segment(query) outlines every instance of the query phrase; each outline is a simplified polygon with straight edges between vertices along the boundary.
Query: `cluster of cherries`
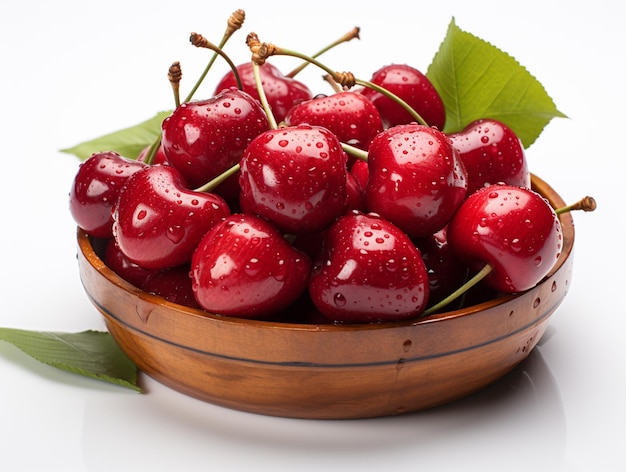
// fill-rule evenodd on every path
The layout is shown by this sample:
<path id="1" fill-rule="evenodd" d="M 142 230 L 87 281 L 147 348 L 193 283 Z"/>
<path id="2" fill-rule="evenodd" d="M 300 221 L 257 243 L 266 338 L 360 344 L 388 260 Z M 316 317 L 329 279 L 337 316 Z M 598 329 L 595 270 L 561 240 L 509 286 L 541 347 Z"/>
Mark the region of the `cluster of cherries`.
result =
<path id="1" fill-rule="evenodd" d="M 523 291 L 537 284 L 556 263 L 563 245 L 558 214 L 541 195 L 530 189 L 530 175 L 520 140 L 506 124 L 488 118 L 476 121 L 456 133 L 444 134 L 445 110 L 440 96 L 425 75 L 409 65 L 389 64 L 375 72 L 366 86 L 339 84 L 333 94 L 314 96 L 307 85 L 281 72 L 261 56 L 267 47 L 248 36 L 254 59 L 233 69 L 220 81 L 210 99 L 180 102 L 163 123 L 160 143 L 145 150 L 135 161 L 111 151 L 95 153 L 80 165 L 70 192 L 70 210 L 80 229 L 107 244 L 102 256 L 106 265 L 133 285 L 178 303 L 226 316 L 309 322 L 361 323 L 410 319 L 439 310 L 446 299 L 470 277 L 481 272 L 482 281 L 471 289 L 480 297 Z"/>

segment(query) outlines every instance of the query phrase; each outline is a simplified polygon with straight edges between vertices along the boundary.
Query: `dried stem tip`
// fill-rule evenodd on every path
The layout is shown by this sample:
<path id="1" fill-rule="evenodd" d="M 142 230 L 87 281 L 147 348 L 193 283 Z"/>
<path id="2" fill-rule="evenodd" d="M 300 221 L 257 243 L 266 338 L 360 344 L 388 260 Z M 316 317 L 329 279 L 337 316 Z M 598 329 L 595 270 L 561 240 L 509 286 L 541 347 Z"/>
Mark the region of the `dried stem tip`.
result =
<path id="1" fill-rule="evenodd" d="M 592 212 L 596 210 L 597 204 L 594 198 L 590 196 L 585 196 L 580 200 L 572 204 L 555 210 L 558 215 L 568 212 L 574 211 L 581 210 L 585 212 Z"/>
<path id="2" fill-rule="evenodd" d="M 178 87 L 182 78 L 182 70 L 180 64 L 180 62 L 176 61 L 169 67 L 168 74 L 168 78 L 173 87 L 179 88 Z"/>
<path id="3" fill-rule="evenodd" d="M 574 209 L 579 209 L 584 211 L 587 212 L 595 211 L 596 207 L 597 209 L 597 204 L 594 198 L 590 196 L 585 196 L 585 197 L 575 204 Z"/>
<path id="4" fill-rule="evenodd" d="M 349 72 L 335 72 L 332 77 L 340 86 L 346 89 L 350 89 L 356 85 L 356 79 L 353 73 Z"/>
<path id="5" fill-rule="evenodd" d="M 211 44 L 205 37 L 198 33 L 192 32 L 190 35 L 190 41 L 193 46 L 203 48 L 210 48 L 210 44 Z"/>
<path id="6" fill-rule="evenodd" d="M 252 53 L 252 62 L 260 66 L 264 64 L 267 58 L 280 53 L 280 48 L 272 44 L 268 43 L 261 43 L 256 33 L 252 32 L 253 33 L 249 33 L 246 39 L 246 44 L 249 48 Z"/>
<path id="7" fill-rule="evenodd" d="M 360 39 L 360 28 L 355 26 L 352 30 L 347 33 L 341 38 L 337 41 L 340 42 L 347 42 L 353 39 Z"/>
<path id="8" fill-rule="evenodd" d="M 245 20 L 245 13 L 243 9 L 239 9 L 232 13 L 228 20 L 227 25 L 227 29 L 225 35 L 228 36 L 232 35 L 233 33 L 241 28 Z"/>

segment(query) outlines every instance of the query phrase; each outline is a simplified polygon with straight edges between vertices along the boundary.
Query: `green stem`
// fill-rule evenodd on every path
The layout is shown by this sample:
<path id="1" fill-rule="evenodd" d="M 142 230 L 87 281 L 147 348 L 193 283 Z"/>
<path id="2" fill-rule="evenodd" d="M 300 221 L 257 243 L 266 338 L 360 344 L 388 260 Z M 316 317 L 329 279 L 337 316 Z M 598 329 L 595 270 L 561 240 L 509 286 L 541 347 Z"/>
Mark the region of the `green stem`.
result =
<path id="1" fill-rule="evenodd" d="M 421 316 L 427 316 L 437 312 L 460 297 L 486 277 L 492 271 L 492 267 L 487 263 L 480 271 L 467 281 L 460 287 L 438 303 L 432 306 L 423 312 Z"/>
<path id="2" fill-rule="evenodd" d="M 154 161 L 157 152 L 161 144 L 162 134 L 160 131 L 157 136 L 151 145 L 143 162 L 151 166 Z"/>
<path id="3" fill-rule="evenodd" d="M 358 39 L 359 37 L 360 27 L 355 27 L 344 35 L 328 45 L 310 57 L 316 58 L 342 43 L 347 42 L 353 39 Z M 293 78 L 307 66 L 310 62 L 304 59 L 303 63 L 287 74 L 285 75 L 288 77 Z"/>
<path id="4" fill-rule="evenodd" d="M 196 35 L 192 34 L 192 43 L 198 47 L 201 47 L 213 50 L 214 54 L 202 74 L 184 101 L 189 102 L 203 81 L 218 55 L 226 61 L 234 74 L 239 90 L 243 90 L 241 79 L 236 66 L 230 58 L 230 57 L 223 52 L 223 42 L 218 46 L 216 46 L 205 38 L 200 35 Z"/>
<path id="5" fill-rule="evenodd" d="M 587 212 L 595 211 L 597 204 L 594 198 L 590 196 L 585 196 L 584 198 L 570 205 L 556 209 L 555 212 L 559 215 L 572 211 L 581 210 Z"/>
<path id="6" fill-rule="evenodd" d="M 369 161 L 368 160 L 368 152 L 361 149 L 345 143 L 341 143 L 341 145 L 344 151 L 348 154 L 356 158 L 365 162 Z"/>
<path id="7" fill-rule="evenodd" d="M 240 29 L 245 20 L 245 12 L 239 8 L 229 16 L 227 23 L 227 27 L 218 46 L 216 47 L 210 47 L 214 52 L 214 54 L 208 63 L 203 72 L 192 89 L 187 96 L 184 102 L 189 102 L 193 97 L 199 87 L 204 80 L 216 59 L 218 55 L 223 55 L 227 60 L 235 72 L 235 76 L 240 90 L 242 89 L 238 73 L 236 72 L 236 68 L 228 58 L 223 54 L 222 50 L 228 41 L 236 31 Z M 208 47 L 208 45 L 204 45 L 201 47 Z"/>
<path id="8" fill-rule="evenodd" d="M 230 168 L 225 171 L 219 175 L 202 186 L 195 189 L 195 191 L 200 192 L 211 192 L 226 180 L 230 177 L 235 174 L 240 170 L 240 164 L 235 164 Z"/>
<path id="9" fill-rule="evenodd" d="M 262 80 L 260 76 L 260 67 L 257 63 L 253 62 L 253 70 L 257 91 L 259 96 L 260 102 L 267 116 L 269 123 L 270 129 L 277 129 L 278 127 L 276 120 L 273 114 L 263 87 L 262 84 Z"/>
<path id="10" fill-rule="evenodd" d="M 388 90 L 371 82 L 354 78 L 354 84 L 373 89 L 378 92 L 393 100 L 403 107 L 412 117 L 416 122 L 424 126 L 428 126 L 427 122 L 405 101 Z M 337 82 L 341 84 L 345 81 L 342 80 L 342 75 L 324 65 L 315 58 L 292 50 L 277 47 L 273 54 L 291 56 L 299 58 L 309 62 L 315 65 L 323 70 L 333 78 Z"/>

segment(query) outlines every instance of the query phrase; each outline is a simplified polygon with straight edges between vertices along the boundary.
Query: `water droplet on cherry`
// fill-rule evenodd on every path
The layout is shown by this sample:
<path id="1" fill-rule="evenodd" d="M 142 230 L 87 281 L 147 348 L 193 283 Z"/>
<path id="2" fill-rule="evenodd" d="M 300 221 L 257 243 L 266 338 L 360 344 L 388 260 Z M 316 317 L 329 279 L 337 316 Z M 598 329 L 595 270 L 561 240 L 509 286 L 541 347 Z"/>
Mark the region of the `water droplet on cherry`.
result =
<path id="1" fill-rule="evenodd" d="M 347 302 L 346 298 L 345 297 L 342 293 L 336 292 L 333 298 L 333 301 L 336 306 L 340 308 L 345 306 Z"/>

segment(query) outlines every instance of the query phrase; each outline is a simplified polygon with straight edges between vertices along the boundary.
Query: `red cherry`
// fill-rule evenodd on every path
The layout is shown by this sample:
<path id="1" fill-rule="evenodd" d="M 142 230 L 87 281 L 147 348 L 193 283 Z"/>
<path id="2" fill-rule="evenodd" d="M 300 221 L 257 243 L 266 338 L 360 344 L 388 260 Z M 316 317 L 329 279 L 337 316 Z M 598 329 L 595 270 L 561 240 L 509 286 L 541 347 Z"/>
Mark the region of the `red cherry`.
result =
<path id="1" fill-rule="evenodd" d="M 314 303 L 325 316 L 336 322 L 375 322 L 399 320 L 418 316 L 426 306 L 429 294 L 429 278 L 419 250 L 398 227 L 374 214 L 362 214 L 355 212 L 342 217 L 329 228 L 325 241 L 323 255 L 316 263 L 310 277 L 309 292 Z"/>
<path id="2" fill-rule="evenodd" d="M 194 250 L 201 238 L 214 224 L 230 214 L 228 206 L 222 198 L 214 194 L 189 190 L 186 183 L 179 172 L 171 166 L 160 165 L 148 167 L 137 172 L 126 181 L 114 210 L 113 234 L 121 250 L 129 260 L 147 269 L 164 269 L 184 264 L 190 261 Z"/>
<path id="3" fill-rule="evenodd" d="M 143 288 L 145 281 L 156 271 L 144 268 L 129 260 L 121 250 L 114 239 L 110 239 L 107 243 L 103 258 L 103 263 L 120 277 L 136 287 Z"/>
<path id="4" fill-rule="evenodd" d="M 379 214 L 398 226 L 412 238 L 428 237 L 445 226 L 466 196 L 467 188 L 466 172 L 457 152 L 445 134 L 433 128 L 413 123 L 408 125 L 399 125 L 382 132 L 372 141 L 368 153 L 368 164 L 369 172 L 366 190 L 366 201 L 368 210 Z"/>
<path id="5" fill-rule="evenodd" d="M 430 292 L 428 305 L 433 305 L 442 300 L 449 295 L 460 286 L 465 281 L 467 273 L 467 267 L 459 261 L 451 250 L 447 238 L 447 227 L 445 227 L 429 237 L 421 239 L 415 243 L 421 251 L 422 258 L 427 269 L 429 280 Z"/>
<path id="6" fill-rule="evenodd" d="M 452 144 L 457 148 L 466 168 L 468 176 L 468 195 L 472 193 L 479 188 L 492 184 L 501 183 L 523 187 L 530 187 L 531 179 L 522 143 L 513 130 L 503 123 L 493 119 L 481 119 L 468 124 L 461 132 L 449 134 Z"/>
<path id="7" fill-rule="evenodd" d="M 119 276 L 136 287 L 148 292 L 158 295 L 172 302 L 191 307 L 199 307 L 193 295 L 189 273 L 190 270 L 188 264 L 163 270 L 154 270 L 146 269 L 130 261 L 119 248 L 114 239 L 108 241 L 105 251 L 103 262 Z"/>
<path id="8" fill-rule="evenodd" d="M 278 312 L 299 298 L 306 288 L 311 262 L 308 257 L 288 244 L 283 236 L 272 224 L 261 218 L 248 214 L 233 214 L 214 226 L 203 238 L 193 255 L 191 269 L 192 283 L 196 299 L 203 308 L 212 313 L 241 317 L 257 318 Z"/>
<path id="9" fill-rule="evenodd" d="M 367 161 L 360 160 L 356 159 L 351 165 L 349 171 L 356 180 L 363 191 L 365 191 L 367 184 L 369 174 L 368 165 Z"/>
<path id="10" fill-rule="evenodd" d="M 236 89 L 228 89 L 209 99 L 185 103 L 175 109 L 173 113 L 162 122 L 162 145 L 168 163 L 179 170 L 186 182 L 193 188 L 198 188 L 239 162 L 243 152 L 253 138 L 270 127 L 267 116 L 258 102 L 249 95 Z"/>
<path id="11" fill-rule="evenodd" d="M 423 73 L 411 66 L 402 64 L 390 64 L 381 68 L 372 75 L 371 82 L 391 92 L 403 100 L 421 116 L 428 125 L 443 130 L 446 118 L 445 107 L 438 92 L 427 77 Z M 410 123 L 414 121 L 413 117 L 400 105 L 395 101 L 370 88 L 365 88 L 359 91 L 368 98 L 379 110 L 385 128 L 389 128 L 397 125 Z"/>
<path id="12" fill-rule="evenodd" d="M 289 109 L 297 103 L 312 98 L 312 94 L 307 86 L 301 82 L 282 74 L 278 68 L 266 61 L 259 69 L 260 76 L 263 89 L 275 120 L 279 123 L 283 120 Z M 242 89 L 257 100 L 259 100 L 259 96 L 256 83 L 254 76 L 254 71 L 252 62 L 247 62 L 236 67 L 242 83 Z M 237 82 L 233 73 L 229 71 L 221 80 L 218 84 L 215 89 L 216 94 L 226 89 L 237 87 Z"/>
<path id="13" fill-rule="evenodd" d="M 298 103 L 291 108 L 285 117 L 284 121 L 288 125 L 308 124 L 322 126 L 334 133 L 341 142 L 365 150 L 373 138 L 383 130 L 382 120 L 376 107 L 362 94 L 351 91 L 343 91 L 328 96 L 322 95 L 309 100 Z"/>
<path id="14" fill-rule="evenodd" d="M 509 293 L 524 291 L 534 286 L 552 269 L 560 254 L 562 247 L 562 230 L 557 214 L 543 197 L 535 191 L 525 188 L 501 184 L 497 184 L 489 187 L 483 187 L 468 197 L 458 210 L 448 226 L 448 241 L 457 258 L 476 272 L 488 264 L 492 270 L 483 281 L 496 290 Z"/>
<path id="15" fill-rule="evenodd" d="M 351 172 L 346 172 L 346 186 L 347 196 L 344 208 L 344 213 L 354 210 L 363 211 L 363 213 L 366 209 L 365 193 L 355 176 Z"/>
<path id="16" fill-rule="evenodd" d="M 70 211 L 77 225 L 93 237 L 106 238 L 112 237 L 112 208 L 123 185 L 130 176 L 147 165 L 124 157 L 115 152 L 110 151 L 93 154 L 81 164 L 75 177 L 69 194 Z"/>
<path id="17" fill-rule="evenodd" d="M 160 271 L 154 271 L 143 283 L 142 288 L 144 291 L 158 295 L 174 303 L 193 308 L 200 308 L 195 298 L 192 288 L 192 284 L 189 264 L 183 265 Z"/>
<path id="18" fill-rule="evenodd" d="M 253 140 L 244 153 L 241 162 L 240 187 L 240 204 L 243 212 L 257 214 L 271 221 L 284 233 L 296 234 L 320 231 L 327 227 L 343 212 L 347 197 L 346 182 L 346 156 L 337 138 L 325 128 L 305 125 L 294 127 L 280 128 L 263 133 Z"/>

